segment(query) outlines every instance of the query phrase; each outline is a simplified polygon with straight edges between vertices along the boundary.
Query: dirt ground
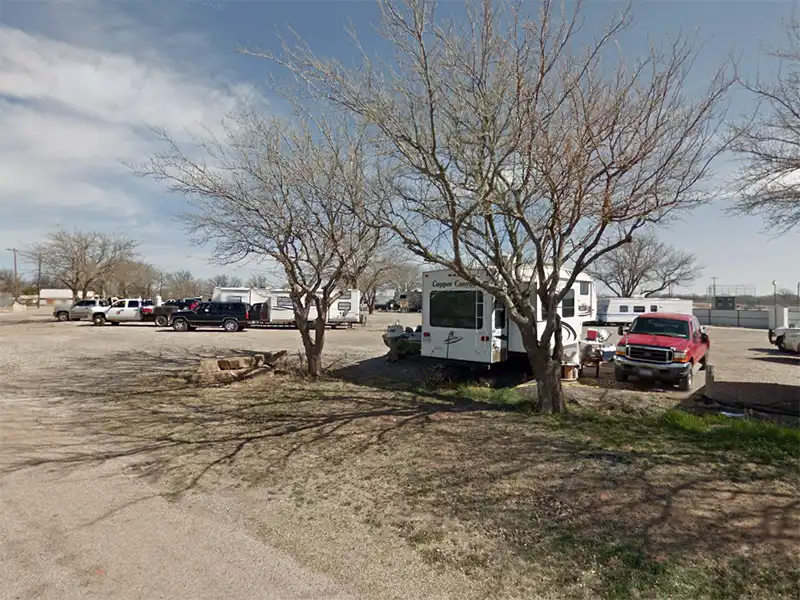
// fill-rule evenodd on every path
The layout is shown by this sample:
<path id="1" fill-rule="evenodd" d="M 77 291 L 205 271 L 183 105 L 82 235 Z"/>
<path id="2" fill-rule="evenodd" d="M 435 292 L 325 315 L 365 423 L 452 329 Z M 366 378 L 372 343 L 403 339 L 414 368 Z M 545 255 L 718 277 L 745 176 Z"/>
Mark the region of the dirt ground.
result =
<path id="1" fill-rule="evenodd" d="M 191 386 L 180 375 L 195 369 L 200 357 L 300 348 L 297 332 L 286 330 L 176 333 L 139 325 L 97 328 L 83 323 L 54 323 L 43 315 L 0 319 L 0 423 L 15 420 L 18 434 L 5 448 L 3 473 L 46 467 L 60 471 L 117 460 L 124 472 L 186 512 L 201 506 L 216 519 L 288 552 L 302 564 L 327 575 L 358 598 L 408 598 L 795 598 L 799 592 L 800 507 L 795 437 L 745 421 L 702 421 L 671 410 L 690 399 L 678 392 L 636 382 L 619 389 L 608 371 L 567 386 L 571 413 L 566 417 L 537 417 L 509 408 L 503 395 L 487 388 L 461 386 L 437 379 L 424 362 L 411 360 L 387 366 L 380 334 L 389 322 L 418 323 L 419 315 L 376 315 L 366 328 L 330 331 L 326 348 L 329 377 L 313 383 L 287 372 L 224 386 Z M 751 401 L 778 390 L 790 400 L 799 393 L 797 361 L 771 352 L 765 332 L 717 329 L 711 331 L 717 383 L 746 388 Z M 91 450 L 53 440 L 54 432 L 91 441 Z"/>

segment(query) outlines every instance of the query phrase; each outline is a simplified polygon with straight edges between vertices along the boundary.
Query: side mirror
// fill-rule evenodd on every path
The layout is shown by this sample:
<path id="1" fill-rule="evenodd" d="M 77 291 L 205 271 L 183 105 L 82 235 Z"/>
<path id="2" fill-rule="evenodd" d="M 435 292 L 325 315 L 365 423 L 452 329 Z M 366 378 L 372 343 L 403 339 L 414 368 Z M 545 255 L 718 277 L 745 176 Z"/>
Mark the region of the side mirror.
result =
<path id="1" fill-rule="evenodd" d="M 703 335 L 707 335 L 707 327 L 705 326 L 701 326 L 700 331 L 702 336 Z"/>

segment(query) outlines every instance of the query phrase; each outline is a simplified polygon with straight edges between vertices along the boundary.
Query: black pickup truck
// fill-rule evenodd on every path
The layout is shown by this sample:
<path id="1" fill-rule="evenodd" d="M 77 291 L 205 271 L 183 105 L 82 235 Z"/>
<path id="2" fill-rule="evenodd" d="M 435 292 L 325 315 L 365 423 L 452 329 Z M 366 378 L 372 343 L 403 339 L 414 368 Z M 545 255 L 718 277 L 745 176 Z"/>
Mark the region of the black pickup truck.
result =
<path id="1" fill-rule="evenodd" d="M 165 327 L 170 326 L 172 314 L 178 311 L 184 311 L 189 309 L 198 300 L 189 298 L 180 300 L 170 300 L 159 306 L 153 307 L 151 315 L 157 327 Z"/>

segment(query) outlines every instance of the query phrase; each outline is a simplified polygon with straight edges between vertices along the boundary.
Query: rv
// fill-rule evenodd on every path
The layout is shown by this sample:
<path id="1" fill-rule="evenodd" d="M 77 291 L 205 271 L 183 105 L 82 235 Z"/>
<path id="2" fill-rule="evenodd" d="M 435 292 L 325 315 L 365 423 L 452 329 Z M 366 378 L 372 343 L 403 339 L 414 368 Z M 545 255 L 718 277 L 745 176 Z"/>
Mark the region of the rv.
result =
<path id="1" fill-rule="evenodd" d="M 243 302 L 251 305 L 264 302 L 269 296 L 269 291 L 262 289 L 243 287 L 215 287 L 212 293 L 211 302 Z"/>
<path id="2" fill-rule="evenodd" d="M 511 354 L 526 354 L 518 325 L 510 321 L 502 302 L 446 269 L 423 273 L 422 322 L 421 355 L 432 358 L 489 365 L 507 360 Z M 576 358 L 579 353 L 578 345 L 584 322 L 594 320 L 597 303 L 593 280 L 587 274 L 579 274 L 557 309 L 561 317 L 562 337 L 565 348 L 574 347 L 574 352 L 566 352 Z M 560 278 L 562 287 L 571 274 L 563 270 Z M 541 304 L 535 295 L 536 315 L 542 315 Z M 544 321 L 540 321 L 537 329 L 540 336 L 544 328 Z"/>
<path id="3" fill-rule="evenodd" d="M 259 314 L 256 319 L 261 325 L 295 325 L 295 319 L 292 302 L 288 290 L 269 290 L 264 292 L 264 299 L 258 302 Z M 340 325 L 349 325 L 360 322 L 361 318 L 360 306 L 361 302 L 361 292 L 357 290 L 347 290 L 342 292 L 329 308 L 326 323 L 333 326 Z M 309 313 L 309 320 L 315 319 L 317 314 L 316 309 L 312 304 Z"/>
<path id="4" fill-rule="evenodd" d="M 686 314 L 693 314 L 693 302 L 689 300 L 653 297 L 649 298 L 640 297 L 636 298 L 603 297 L 599 299 L 596 319 L 599 324 L 623 325 L 631 323 L 639 314 L 659 312 Z"/>

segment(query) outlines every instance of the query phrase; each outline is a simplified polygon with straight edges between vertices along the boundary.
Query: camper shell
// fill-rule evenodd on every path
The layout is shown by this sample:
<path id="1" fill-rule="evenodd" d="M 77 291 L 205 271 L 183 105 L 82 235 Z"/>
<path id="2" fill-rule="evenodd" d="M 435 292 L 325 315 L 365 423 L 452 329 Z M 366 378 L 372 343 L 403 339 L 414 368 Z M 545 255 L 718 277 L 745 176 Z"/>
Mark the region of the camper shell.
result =
<path id="1" fill-rule="evenodd" d="M 675 298 L 643 297 L 630 297 L 626 298 L 616 297 L 601 297 L 598 301 L 597 315 L 596 320 L 599 325 L 623 325 L 632 323 L 635 318 L 644 313 L 662 313 L 693 314 L 693 301 Z"/>
<path id="2" fill-rule="evenodd" d="M 421 355 L 437 359 L 487 365 L 504 362 L 513 354 L 525 354 L 522 337 L 517 325 L 510 320 L 502 302 L 448 269 L 425 272 L 423 278 Z M 594 281 L 586 274 L 579 274 L 567 294 L 556 309 L 561 316 L 562 337 L 566 355 L 576 359 L 579 355 L 579 342 L 584 323 L 595 319 L 597 303 Z M 534 292 L 532 298 L 538 316 L 543 314 L 540 301 Z M 567 270 L 560 273 L 560 290 L 572 274 Z M 544 328 L 544 321 L 539 321 L 538 331 L 540 336 Z M 574 347 L 574 352 L 566 350 Z"/>

